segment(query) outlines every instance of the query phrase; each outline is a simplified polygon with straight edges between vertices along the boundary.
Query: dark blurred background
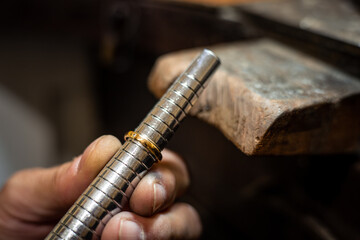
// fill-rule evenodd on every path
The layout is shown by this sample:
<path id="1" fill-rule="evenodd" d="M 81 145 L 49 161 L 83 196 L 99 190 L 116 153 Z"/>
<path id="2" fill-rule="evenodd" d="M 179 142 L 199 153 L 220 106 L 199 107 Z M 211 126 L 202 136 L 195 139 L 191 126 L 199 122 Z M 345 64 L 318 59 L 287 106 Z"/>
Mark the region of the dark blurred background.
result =
<path id="1" fill-rule="evenodd" d="M 234 18 L 231 11 L 200 5 L 179 4 L 173 1 L 120 1 L 75 0 L 69 1 L 21 0 L 3 2 L 0 11 L 0 154 L 1 163 L 0 186 L 17 169 L 34 166 L 49 166 L 70 160 L 81 152 L 94 139 L 103 134 L 112 134 L 121 139 L 124 133 L 136 127 L 156 101 L 147 88 L 147 78 L 157 57 L 176 50 L 238 40 L 249 40 L 261 35 L 242 18 Z M 248 157 L 243 154 L 216 129 L 194 118 L 188 118 L 168 146 L 184 156 L 189 166 L 193 181 L 189 193 L 181 199 L 192 203 L 200 212 L 204 225 L 203 239 L 359 239 L 359 185 L 353 183 L 359 181 L 360 164 L 356 155 L 278 157 Z"/>
<path id="2" fill-rule="evenodd" d="M 37 1 L 5 1 L 1 9 L 0 34 L 0 79 L 1 89 L 4 93 L 3 108 L 8 110 L 9 103 L 30 110 L 25 113 L 4 114 L 2 124 L 4 133 L 9 129 L 9 135 L 14 135 L 15 148 L 8 155 L 18 154 L 21 141 L 30 140 L 36 149 L 36 143 L 31 140 L 34 134 L 44 135 L 46 142 L 51 141 L 49 153 L 51 164 L 69 159 L 80 152 L 92 140 L 101 134 L 110 133 L 120 137 L 129 129 L 135 128 L 144 115 L 156 101 L 149 92 L 146 85 L 147 77 L 156 58 L 164 53 L 180 49 L 205 45 L 229 39 L 236 39 L 242 36 L 241 30 L 234 32 L 215 19 L 213 10 L 197 11 L 197 9 L 184 9 L 170 3 L 154 1 Z M 41 126 L 32 133 L 24 134 L 20 128 L 23 124 L 32 125 L 27 118 L 37 118 L 33 121 L 42 121 Z M 14 125 L 11 131 L 8 125 Z M 135 89 L 136 98 L 132 93 Z"/>

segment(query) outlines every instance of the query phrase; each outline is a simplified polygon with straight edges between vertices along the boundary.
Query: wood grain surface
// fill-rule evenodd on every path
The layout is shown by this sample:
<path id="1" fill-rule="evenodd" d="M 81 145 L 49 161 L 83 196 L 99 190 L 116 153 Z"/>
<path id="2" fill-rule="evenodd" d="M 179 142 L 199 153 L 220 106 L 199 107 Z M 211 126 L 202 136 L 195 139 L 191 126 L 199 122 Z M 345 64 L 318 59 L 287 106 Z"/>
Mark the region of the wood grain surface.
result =
<path id="1" fill-rule="evenodd" d="M 202 5 L 205 6 L 221 6 L 234 5 L 238 4 L 254 2 L 260 1 L 262 0 L 170 0 L 161 0 L 159 1 L 168 2 L 172 2 L 184 4 Z M 264 0 L 266 1 L 268 0 Z"/>
<path id="2" fill-rule="evenodd" d="M 215 126 L 244 153 L 250 155 L 280 155 L 339 153 L 353 151 L 357 148 L 360 134 L 360 81 L 326 64 L 271 40 L 263 39 L 257 41 L 233 43 L 208 47 L 220 57 L 222 65 L 210 81 L 209 84 L 190 113 Z M 158 59 L 150 75 L 148 84 L 151 91 L 158 97 L 164 93 L 169 85 L 188 65 L 201 49 L 192 49 L 164 55 Z"/>

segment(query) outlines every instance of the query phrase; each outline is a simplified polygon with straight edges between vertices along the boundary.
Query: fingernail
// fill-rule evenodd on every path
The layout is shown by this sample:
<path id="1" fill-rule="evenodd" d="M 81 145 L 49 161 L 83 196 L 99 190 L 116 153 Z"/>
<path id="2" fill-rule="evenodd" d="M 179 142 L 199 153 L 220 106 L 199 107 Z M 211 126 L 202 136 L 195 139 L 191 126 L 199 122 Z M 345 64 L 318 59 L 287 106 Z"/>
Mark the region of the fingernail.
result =
<path id="1" fill-rule="evenodd" d="M 136 222 L 128 220 L 124 220 L 124 219 L 120 221 L 119 238 L 119 240 L 143 240 L 145 239 L 145 235 L 143 230 Z"/>
<path id="2" fill-rule="evenodd" d="M 83 160 L 82 162 L 81 159 L 86 159 L 90 154 L 95 147 L 97 143 L 102 137 L 99 138 L 95 140 L 89 145 L 86 148 L 83 153 L 78 165 L 78 169 L 81 169 L 83 164 Z"/>
<path id="3" fill-rule="evenodd" d="M 81 161 L 82 155 L 78 155 L 80 156 L 75 157 L 72 162 L 71 166 L 70 170 L 71 168 L 71 172 L 72 170 L 74 174 L 78 173 L 80 161 Z"/>
<path id="4" fill-rule="evenodd" d="M 154 213 L 164 204 L 166 197 L 166 193 L 165 189 L 162 185 L 158 183 L 154 183 L 153 185 L 154 195 L 153 209 L 153 213 Z"/>

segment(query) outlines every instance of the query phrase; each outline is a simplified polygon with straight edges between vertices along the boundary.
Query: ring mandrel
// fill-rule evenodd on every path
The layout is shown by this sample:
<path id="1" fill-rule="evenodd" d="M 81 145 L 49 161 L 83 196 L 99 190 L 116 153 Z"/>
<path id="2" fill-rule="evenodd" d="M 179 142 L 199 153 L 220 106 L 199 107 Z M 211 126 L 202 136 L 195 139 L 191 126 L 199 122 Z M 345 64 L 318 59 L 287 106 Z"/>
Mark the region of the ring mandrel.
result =
<path id="1" fill-rule="evenodd" d="M 154 164 L 162 159 L 161 152 L 192 107 L 203 90 L 206 82 L 220 64 L 220 60 L 214 53 L 209 50 L 205 49 L 179 77 L 174 82 L 137 128 L 133 131 L 128 132 L 125 136 L 125 142 L 119 150 L 111 159 L 88 187 L 49 234 L 46 239 L 66 240 L 71 239 L 77 240 L 83 239 L 87 240 L 94 239 L 100 239 L 101 234 L 106 224 L 113 216 L 121 211 L 127 202 L 138 183 Z"/>

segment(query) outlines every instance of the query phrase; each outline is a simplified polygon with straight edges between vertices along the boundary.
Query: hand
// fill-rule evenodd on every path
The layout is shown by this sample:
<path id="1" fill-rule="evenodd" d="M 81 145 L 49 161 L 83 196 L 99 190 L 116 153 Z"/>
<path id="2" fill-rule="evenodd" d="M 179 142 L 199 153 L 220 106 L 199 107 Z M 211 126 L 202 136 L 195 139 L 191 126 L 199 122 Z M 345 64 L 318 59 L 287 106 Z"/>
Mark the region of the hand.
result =
<path id="1" fill-rule="evenodd" d="M 11 177 L 0 192 L 0 239 L 43 239 L 52 229 L 57 222 L 114 154 L 121 145 L 118 139 L 112 136 L 102 136 L 89 145 L 81 156 L 77 157 L 71 162 L 66 163 L 60 166 L 47 169 L 39 168 L 20 171 Z M 163 150 L 163 161 L 154 166 L 150 172 L 141 180 L 130 199 L 129 206 L 130 211 L 123 211 L 116 215 L 109 221 L 104 230 L 102 236 L 103 240 L 124 239 L 177 239 L 190 239 L 197 238 L 201 232 L 201 223 L 196 210 L 186 203 L 174 203 L 175 199 L 185 191 L 189 184 L 189 175 L 185 165 L 179 156 L 168 150 Z"/>

